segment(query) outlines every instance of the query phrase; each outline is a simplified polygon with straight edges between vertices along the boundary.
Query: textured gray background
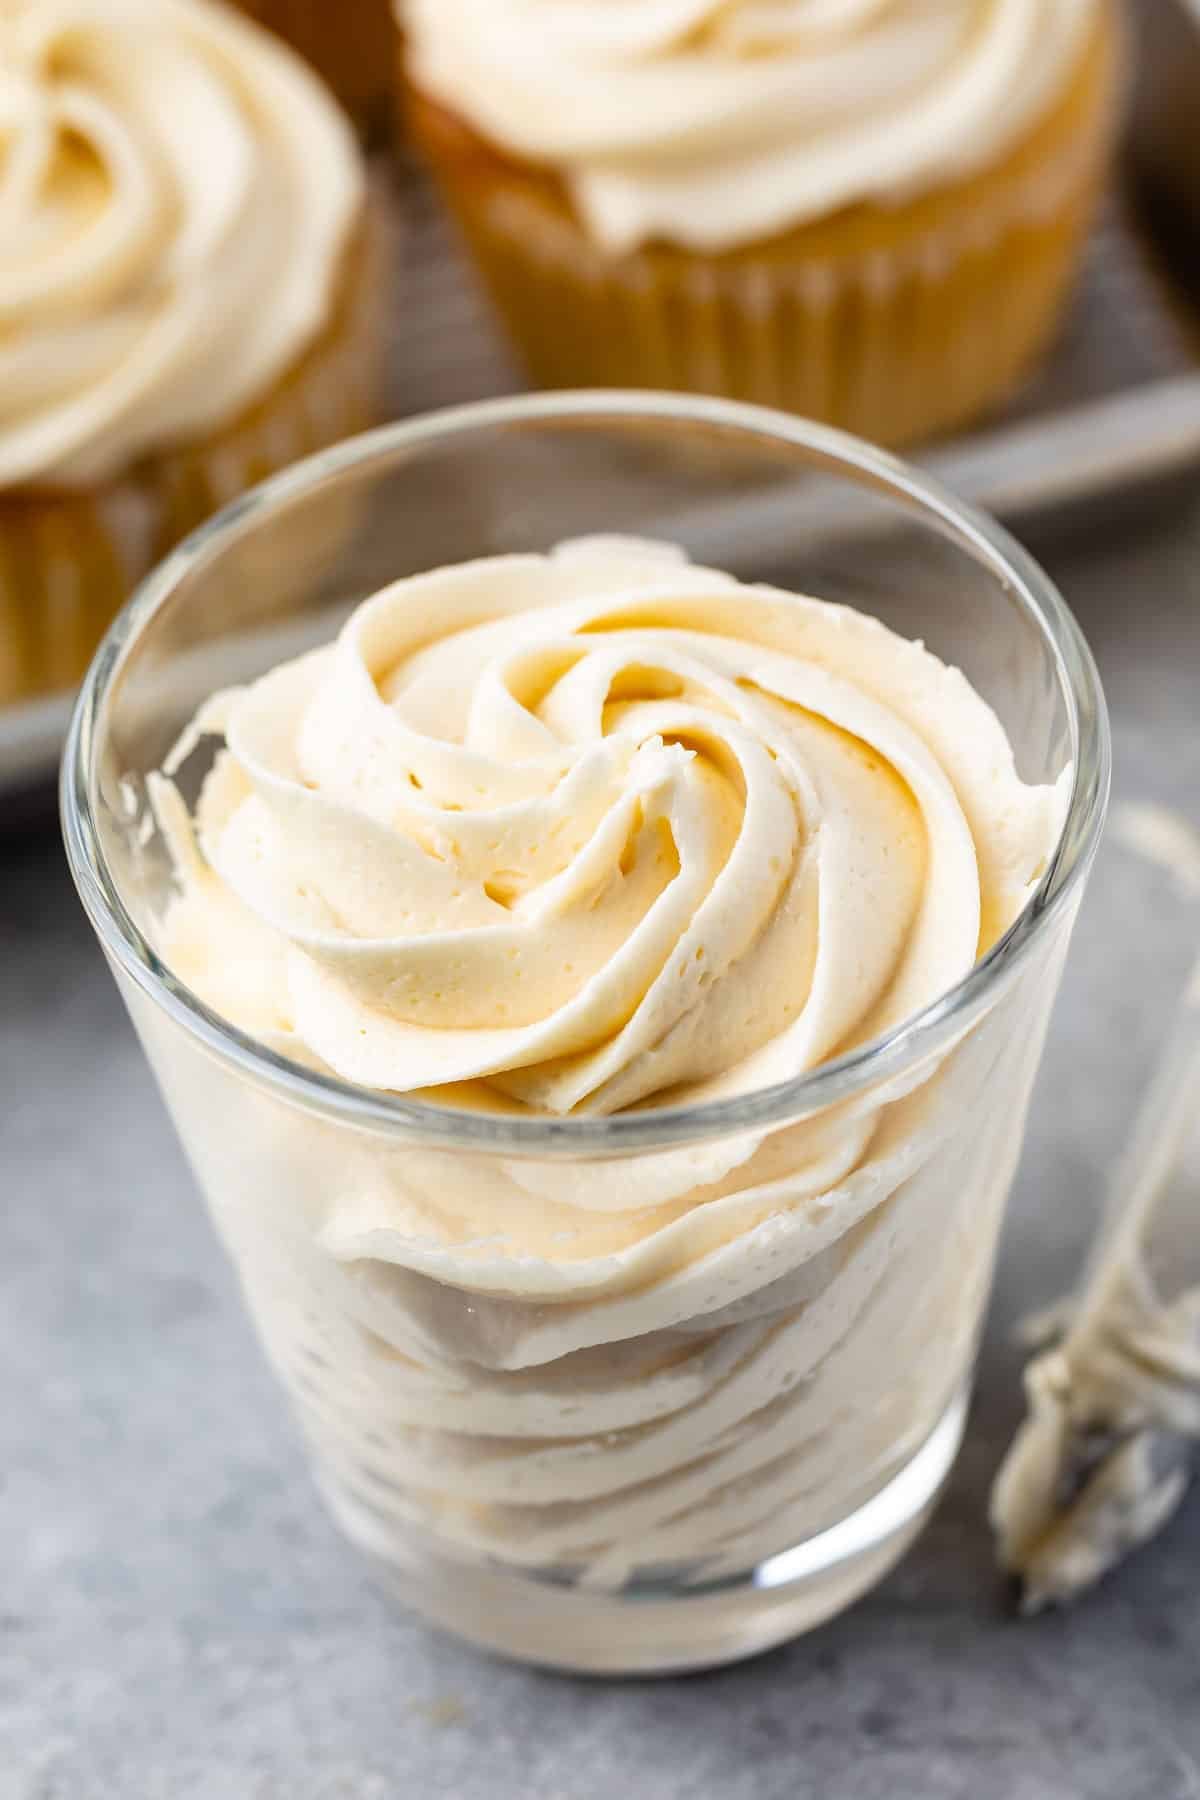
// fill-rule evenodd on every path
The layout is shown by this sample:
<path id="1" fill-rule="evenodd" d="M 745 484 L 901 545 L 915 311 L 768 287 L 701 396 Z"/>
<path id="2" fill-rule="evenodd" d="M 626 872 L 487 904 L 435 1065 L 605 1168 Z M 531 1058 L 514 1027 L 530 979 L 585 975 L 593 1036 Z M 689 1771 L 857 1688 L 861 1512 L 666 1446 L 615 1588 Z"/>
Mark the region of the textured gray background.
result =
<path id="1" fill-rule="evenodd" d="M 1019 1360 L 1006 1335 L 1014 1316 L 1069 1282 L 1167 1009 L 1197 946 L 1200 912 L 1164 875 L 1108 842 L 1080 923 L 1006 1237 L 979 1392 L 966 1446 L 935 1524 L 900 1571 L 843 1619 L 782 1652 L 718 1675 L 640 1685 L 570 1682 L 492 1663 L 388 1610 L 320 1512 L 292 1433 L 68 880 L 49 819 L 0 842 L 0 1789 L 3 1800 L 435 1800 L 586 1800 L 620 1794 L 647 1800 L 1200 1800 L 1200 1496 L 1193 1496 L 1164 1537 L 1075 1613 L 1017 1625 L 1005 1615 L 984 1519 L 987 1484 L 1019 1413 Z M 1157 800 L 1200 815 L 1200 512 L 1047 553 L 1099 652 L 1115 716 L 1119 797 Z"/>

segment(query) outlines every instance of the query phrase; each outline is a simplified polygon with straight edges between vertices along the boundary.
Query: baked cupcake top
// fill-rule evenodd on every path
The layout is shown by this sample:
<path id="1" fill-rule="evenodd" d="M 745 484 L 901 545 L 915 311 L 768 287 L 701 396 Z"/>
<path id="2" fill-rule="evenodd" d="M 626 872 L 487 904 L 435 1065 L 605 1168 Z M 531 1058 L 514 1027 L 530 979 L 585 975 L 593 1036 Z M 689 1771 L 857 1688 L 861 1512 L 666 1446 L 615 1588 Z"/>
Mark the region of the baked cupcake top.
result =
<path id="1" fill-rule="evenodd" d="M 983 166 L 1019 138 L 1060 95 L 1099 10 L 1100 0 L 398 0 L 407 33 L 409 65 L 414 83 L 507 153 L 560 171 L 585 227 L 602 246 L 617 253 L 656 238 L 711 252 L 769 236 L 858 202 L 908 197 Z"/>
<path id="2" fill-rule="evenodd" d="M 363 172 L 348 125 L 315 75 L 273 37 L 209 0 L 0 0 L 0 486 L 74 487 L 103 481 L 147 452 L 195 440 L 228 423 L 269 389 L 319 332 L 328 319 L 344 248 L 363 201 Z"/>

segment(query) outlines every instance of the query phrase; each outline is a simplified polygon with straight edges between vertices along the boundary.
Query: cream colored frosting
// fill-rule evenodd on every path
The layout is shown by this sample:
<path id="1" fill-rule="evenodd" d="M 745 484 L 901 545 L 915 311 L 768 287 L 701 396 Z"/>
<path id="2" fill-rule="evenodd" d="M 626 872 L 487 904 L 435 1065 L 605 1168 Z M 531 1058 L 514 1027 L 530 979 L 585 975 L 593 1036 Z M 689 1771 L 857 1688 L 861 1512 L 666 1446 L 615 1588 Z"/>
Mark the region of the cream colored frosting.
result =
<path id="1" fill-rule="evenodd" d="M 1100 0 L 602 0 L 400 0 L 414 82 L 504 150 L 562 171 L 586 228 L 606 248 L 619 252 L 656 237 L 718 251 L 795 226 L 856 202 L 908 195 L 971 171 L 1004 152 L 1054 102 L 1074 68 Z"/>
<path id="2" fill-rule="evenodd" d="M 891 1027 L 954 984 L 1016 916 L 1042 870 L 1059 821 L 1059 794 L 1020 783 L 1000 724 L 959 674 L 865 616 L 691 566 L 663 546 L 584 539 L 551 555 L 487 559 L 405 580 L 358 608 L 335 645 L 288 664 L 220 704 L 227 747 L 207 781 L 198 813 L 199 838 L 215 882 L 272 935 L 285 971 L 266 1003 L 271 1023 L 352 1083 L 401 1093 L 473 1082 L 492 1104 L 515 1101 L 545 1112 L 614 1111 L 680 1088 L 692 1099 L 770 1085 Z M 201 948 L 224 971 L 233 965 L 204 915 Z"/>
<path id="3" fill-rule="evenodd" d="M 185 442 L 228 423 L 269 388 L 326 323 L 345 242 L 364 198 L 361 166 L 348 127 L 322 85 L 288 49 L 228 9 L 199 0 L 0 0 L 0 486 L 89 484 L 121 470 L 147 451 Z"/>
<path id="4" fill-rule="evenodd" d="M 215 1009 L 270 1047 L 364 1085 L 483 1108 L 577 1114 L 747 1091 L 798 1073 L 898 1022 L 953 984 L 1014 919 L 1054 850 L 1067 790 L 1022 784 L 1000 722 L 960 674 L 863 614 L 695 567 L 664 545 L 594 538 L 536 555 L 497 557 L 401 581 L 358 607 L 335 643 L 209 703 L 177 754 L 224 735 L 191 821 L 171 780 L 158 778 L 155 798 L 181 873 L 160 946 L 167 963 Z M 159 1070 L 277 1363 L 290 1383 L 336 1488 L 390 1530 L 421 1525 L 443 1543 L 532 1565 L 579 1563 L 600 1584 L 672 1558 L 730 1567 L 820 1529 L 866 1498 L 926 1437 L 964 1378 L 1053 981 L 1044 959 L 944 1058 L 814 1119 L 612 1164 L 441 1152 L 270 1109 L 208 1062 L 158 1050 Z"/>

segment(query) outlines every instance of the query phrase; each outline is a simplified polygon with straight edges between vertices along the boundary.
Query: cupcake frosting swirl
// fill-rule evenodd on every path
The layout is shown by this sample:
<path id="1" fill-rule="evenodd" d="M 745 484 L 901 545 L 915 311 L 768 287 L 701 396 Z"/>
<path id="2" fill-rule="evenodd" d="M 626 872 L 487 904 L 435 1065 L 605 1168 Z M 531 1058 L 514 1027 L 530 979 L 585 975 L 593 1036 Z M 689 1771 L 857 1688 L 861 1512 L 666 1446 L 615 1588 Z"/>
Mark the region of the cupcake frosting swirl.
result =
<path id="1" fill-rule="evenodd" d="M 782 231 L 857 202 L 909 195 L 969 172 L 1001 153 L 1053 103 L 1073 68 L 1100 0 L 601 0 L 399 0 L 407 31 L 413 81 L 506 152 L 559 170 L 591 235 L 606 248 L 621 252 L 657 236 L 695 249 L 720 250 Z"/>
<path id="2" fill-rule="evenodd" d="M 695 567 L 666 546 L 593 538 L 541 555 L 496 557 L 400 581 L 356 609 L 337 641 L 209 704 L 197 728 L 225 735 L 197 806 L 195 843 L 175 816 L 185 883 L 169 922 L 167 960 L 212 1004 L 262 1039 L 366 1087 L 568 1115 L 758 1088 L 799 1073 L 897 1023 L 953 985 L 1015 918 L 1053 851 L 1066 790 L 1022 784 L 1000 722 L 959 673 L 862 614 Z"/>
<path id="3" fill-rule="evenodd" d="M 290 51 L 228 9 L 194 0 L 0 0 L 0 486 L 89 484 L 120 471 L 144 453 L 199 437 L 229 422 L 264 393 L 322 328 L 328 316 L 338 265 L 362 199 L 362 171 L 348 128 L 320 83 Z"/>

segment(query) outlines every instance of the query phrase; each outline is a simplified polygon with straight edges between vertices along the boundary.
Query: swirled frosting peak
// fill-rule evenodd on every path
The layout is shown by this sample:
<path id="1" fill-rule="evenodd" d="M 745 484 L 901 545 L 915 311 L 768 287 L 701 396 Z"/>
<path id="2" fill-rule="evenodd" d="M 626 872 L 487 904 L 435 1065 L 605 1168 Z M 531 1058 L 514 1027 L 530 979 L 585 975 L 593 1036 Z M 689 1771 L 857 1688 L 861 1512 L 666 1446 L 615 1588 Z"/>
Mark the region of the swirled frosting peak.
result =
<path id="1" fill-rule="evenodd" d="M 348 128 L 318 80 L 282 45 L 226 8 L 200 0 L 0 0 L 0 486 L 86 484 L 118 472 L 146 451 L 176 444 L 228 423 L 262 395 L 323 326 L 346 239 L 362 200 L 361 170 Z"/>
<path id="2" fill-rule="evenodd" d="M 1099 0 L 600 0 L 400 0 L 407 26 L 411 72 L 418 87 L 459 114 L 503 150 L 562 171 L 581 216 L 595 239 L 617 252 L 657 236 L 692 247 L 719 250 L 781 231 L 857 202 L 925 190 L 985 163 L 1017 140 L 1061 92 L 1096 14 Z"/>
<path id="3" fill-rule="evenodd" d="M 954 984 L 1015 917 L 1054 850 L 1065 789 L 1023 785 L 999 721 L 959 673 L 861 613 L 699 568 L 663 544 L 591 538 L 542 554 L 494 557 L 399 581 L 358 607 L 335 642 L 214 701 L 197 726 L 225 737 L 202 791 L 192 841 L 177 798 L 165 797 L 184 880 L 167 927 L 167 960 L 218 1010 L 278 1047 L 372 1089 L 445 1093 L 463 1102 L 564 1114 L 757 1088 L 799 1073 L 897 1023 Z"/>

